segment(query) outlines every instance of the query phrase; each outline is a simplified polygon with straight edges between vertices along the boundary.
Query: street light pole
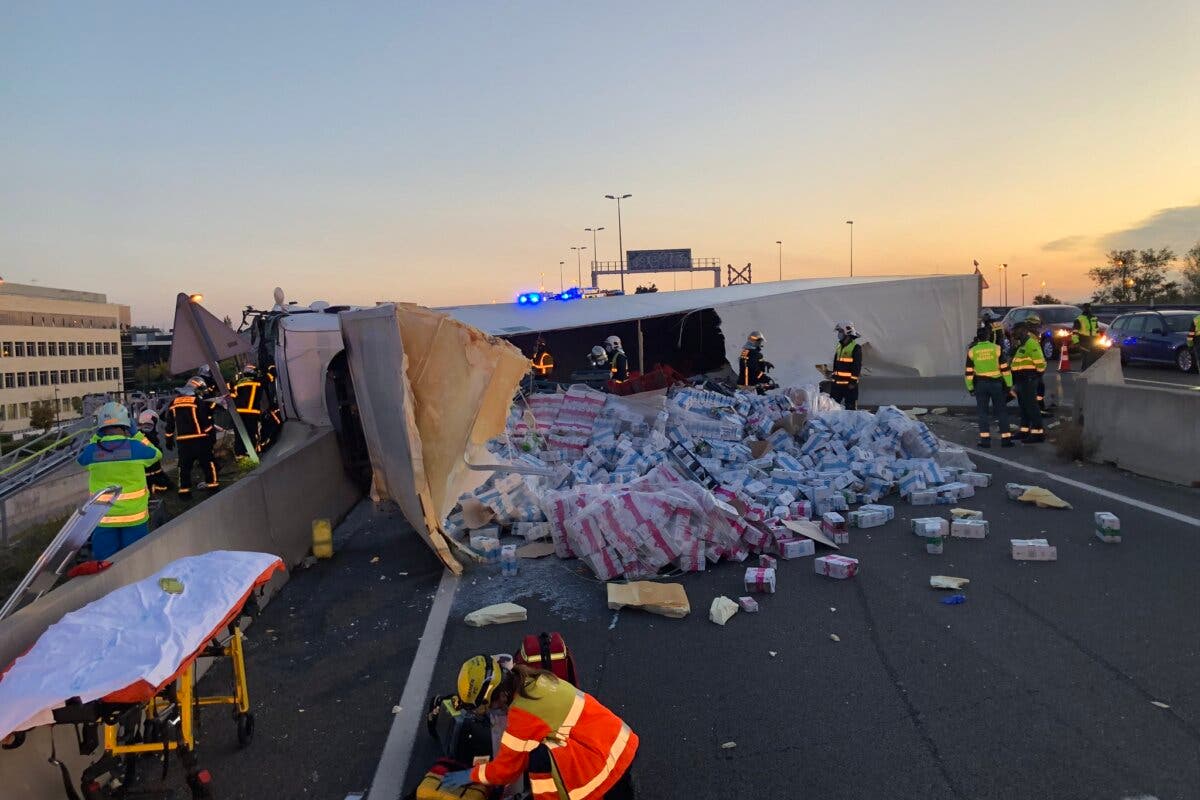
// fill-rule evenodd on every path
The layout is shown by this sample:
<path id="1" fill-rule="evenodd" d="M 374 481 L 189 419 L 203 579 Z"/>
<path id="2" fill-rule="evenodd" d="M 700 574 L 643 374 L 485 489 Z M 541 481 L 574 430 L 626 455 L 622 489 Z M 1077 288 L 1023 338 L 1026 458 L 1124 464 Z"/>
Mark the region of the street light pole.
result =
<path id="1" fill-rule="evenodd" d="M 612 199 L 616 201 L 618 214 L 619 252 L 619 257 L 618 261 L 620 269 L 621 290 L 623 294 L 625 290 L 625 252 L 623 248 L 623 232 L 621 214 L 621 200 L 631 198 L 631 194 L 627 193 L 622 195 L 605 195 L 606 199 Z"/>
<path id="2" fill-rule="evenodd" d="M 1007 290 L 1008 264 L 1004 262 L 1003 266 L 1004 270 L 1004 291 L 1005 305 L 1008 305 L 1008 298 L 1009 298 Z"/>
<path id="3" fill-rule="evenodd" d="M 782 281 L 782 241 L 777 239 L 776 243 L 779 247 L 779 280 Z"/>
<path id="4" fill-rule="evenodd" d="M 853 243 L 854 239 L 853 234 L 853 230 L 854 220 L 847 220 L 846 224 L 850 226 L 850 277 L 853 277 Z"/>
<path id="5" fill-rule="evenodd" d="M 594 227 L 584 228 L 585 232 L 593 232 L 593 258 L 592 263 L 594 272 L 598 264 L 598 251 L 596 235 L 598 231 L 602 231 L 606 229 L 605 227 L 602 226 L 598 227 Z"/>
<path id="6" fill-rule="evenodd" d="M 565 287 L 563 277 L 563 269 L 565 261 L 561 260 L 559 261 L 560 273 L 560 293 L 564 291 Z"/>
<path id="7" fill-rule="evenodd" d="M 582 284 L 581 273 L 581 251 L 587 249 L 586 246 L 582 246 L 578 247 L 573 246 L 569 249 L 576 251 L 577 257 L 577 276 L 579 280 L 580 284 Z"/>
<path id="8" fill-rule="evenodd" d="M 1021 273 L 1021 304 L 1024 305 L 1025 303 L 1025 278 L 1029 276 L 1029 273 Z"/>

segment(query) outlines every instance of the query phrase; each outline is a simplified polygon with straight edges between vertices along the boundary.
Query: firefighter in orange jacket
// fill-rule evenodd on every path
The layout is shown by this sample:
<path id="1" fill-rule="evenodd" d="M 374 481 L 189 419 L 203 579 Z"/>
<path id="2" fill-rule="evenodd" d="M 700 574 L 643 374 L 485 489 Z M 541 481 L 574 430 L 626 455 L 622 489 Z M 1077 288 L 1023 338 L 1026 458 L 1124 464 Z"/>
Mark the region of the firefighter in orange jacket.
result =
<path id="1" fill-rule="evenodd" d="M 467 770 L 448 773 L 441 782 L 444 789 L 476 783 L 492 786 L 505 786 L 527 774 L 532 800 L 599 800 L 620 783 L 628 783 L 628 771 L 637 751 L 638 738 L 624 722 L 595 699 L 549 672 L 520 665 L 505 671 L 495 656 L 478 655 L 463 664 L 458 677 L 458 696 L 467 707 L 477 709 L 507 709 L 507 722 L 495 759 Z"/>
<path id="2" fill-rule="evenodd" d="M 235 405 L 236 412 L 245 426 L 251 442 L 257 452 L 262 452 L 263 424 L 270 412 L 267 391 L 259 377 L 257 367 L 252 364 L 246 364 L 239 375 L 231 395 Z M 246 455 L 244 446 L 239 435 L 235 444 L 236 455 Z"/>
<path id="3" fill-rule="evenodd" d="M 182 497 L 190 496 L 192 487 L 192 470 L 195 465 L 199 465 L 205 478 L 200 488 L 216 489 L 219 485 L 216 463 L 214 458 L 212 442 L 214 427 L 209 403 L 197 399 L 195 389 L 191 384 L 181 387 L 165 413 L 164 440 L 168 451 L 179 445 L 178 459 L 179 473 L 177 493 Z"/>

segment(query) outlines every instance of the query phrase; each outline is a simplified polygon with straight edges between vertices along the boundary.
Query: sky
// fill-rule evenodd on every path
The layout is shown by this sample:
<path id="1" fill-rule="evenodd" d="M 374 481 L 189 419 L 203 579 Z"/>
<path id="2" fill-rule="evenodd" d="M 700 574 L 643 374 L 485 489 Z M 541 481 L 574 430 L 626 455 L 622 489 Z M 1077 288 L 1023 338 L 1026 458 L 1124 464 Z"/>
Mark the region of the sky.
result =
<path id="1" fill-rule="evenodd" d="M 695 256 L 754 266 L 757 281 L 779 278 L 779 239 L 785 279 L 847 274 L 852 218 L 856 275 L 969 272 L 978 259 L 993 287 L 1008 262 L 1010 302 L 1019 302 L 1021 272 L 1030 298 L 1040 286 L 1069 301 L 1088 295 L 1087 273 L 1111 246 L 1187 248 L 1200 238 L 1200 10 L 1195 0 L 1017 2 L 508 2 L 306 3 L 54 2 L 8 3 L 0 13 L 0 278 L 95 291 L 132 306 L 135 323 L 169 325 L 176 292 L 201 292 L 218 315 L 268 305 L 277 284 L 294 300 L 368 303 L 388 298 L 437 305 L 501 301 L 543 284 L 576 283 L 576 245 L 589 260 L 596 225 L 600 260 L 618 257 L 616 208 L 604 194 L 632 194 L 621 206 L 625 249 L 690 247 Z M 654 276 L 660 288 L 689 287 L 692 277 Z"/>

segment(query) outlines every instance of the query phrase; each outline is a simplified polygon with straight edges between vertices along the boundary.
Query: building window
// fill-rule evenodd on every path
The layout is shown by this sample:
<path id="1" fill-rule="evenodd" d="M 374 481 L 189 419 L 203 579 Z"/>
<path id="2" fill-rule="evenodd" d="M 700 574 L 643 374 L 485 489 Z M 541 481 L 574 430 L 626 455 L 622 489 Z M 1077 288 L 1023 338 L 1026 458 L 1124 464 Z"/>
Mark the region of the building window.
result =
<path id="1" fill-rule="evenodd" d="M 36 343 L 32 341 L 28 341 L 26 344 L 26 353 L 28 357 L 34 357 L 36 350 Z"/>
<path id="2" fill-rule="evenodd" d="M 7 408 L 4 404 L 0 404 L 0 421 L 5 421 L 7 418 Z"/>
<path id="3" fill-rule="evenodd" d="M 60 341 L 58 344 L 58 356 L 68 356 L 68 343 L 64 341 Z"/>
<path id="4" fill-rule="evenodd" d="M 49 373 L 50 385 L 58 385 L 60 381 L 59 382 L 60 375 L 59 371 L 55 370 L 51 370 Z"/>
<path id="5" fill-rule="evenodd" d="M 5 373 L 3 377 L 3 382 L 4 388 L 9 389 L 15 388 L 15 373 Z"/>
<path id="6" fill-rule="evenodd" d="M 24 342 L 15 342 L 13 352 L 15 357 L 24 357 L 25 353 Z"/>
<path id="7" fill-rule="evenodd" d="M 60 370 L 59 373 L 59 377 L 60 383 L 65 384 L 69 382 L 68 379 L 69 375 L 67 370 Z"/>
<path id="8" fill-rule="evenodd" d="M 68 356 L 76 356 L 76 343 L 72 341 L 67 343 L 68 349 Z"/>
<path id="9" fill-rule="evenodd" d="M 70 383 L 79 383 L 79 370 L 70 370 Z"/>
<path id="10" fill-rule="evenodd" d="M 17 388 L 25 388 L 27 385 L 27 373 L 23 372 L 16 373 L 17 383 Z"/>
<path id="11" fill-rule="evenodd" d="M 13 403 L 8 405 L 8 417 L 13 420 L 18 419 L 18 408 L 17 404 Z"/>
<path id="12" fill-rule="evenodd" d="M 30 387 L 35 387 L 39 385 L 39 373 L 35 371 L 30 371 L 28 374 L 28 381 Z"/>
<path id="13" fill-rule="evenodd" d="M 89 341 L 85 343 L 86 351 L 86 355 L 95 355 L 94 347 L 94 343 Z"/>
<path id="14" fill-rule="evenodd" d="M 47 354 L 47 342 L 37 342 L 37 352 L 39 357 L 45 357 Z"/>
<path id="15" fill-rule="evenodd" d="M 96 369 L 92 368 L 87 370 L 88 375 L 87 379 L 89 382 L 93 382 L 97 380 Z"/>
<path id="16" fill-rule="evenodd" d="M 47 371 L 41 371 L 39 378 L 40 385 L 45 386 L 50 385 L 50 373 Z"/>
<path id="17" fill-rule="evenodd" d="M 24 402 L 19 404 L 18 408 L 19 410 L 19 418 L 25 418 L 29 417 L 29 402 Z"/>
<path id="18" fill-rule="evenodd" d="M 13 356 L 13 343 L 9 341 L 4 341 L 0 347 L 0 357 L 8 358 Z"/>

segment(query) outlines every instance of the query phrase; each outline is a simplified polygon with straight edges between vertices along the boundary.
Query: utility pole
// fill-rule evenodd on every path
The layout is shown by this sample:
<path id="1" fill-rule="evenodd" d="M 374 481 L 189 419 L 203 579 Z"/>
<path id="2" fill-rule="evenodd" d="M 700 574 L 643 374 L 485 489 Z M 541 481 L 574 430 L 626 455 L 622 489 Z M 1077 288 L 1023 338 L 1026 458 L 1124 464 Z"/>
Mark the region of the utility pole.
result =
<path id="1" fill-rule="evenodd" d="M 563 269 L 565 261 L 561 260 L 559 261 L 560 273 L 560 294 L 565 290 L 563 276 Z"/>
<path id="2" fill-rule="evenodd" d="M 779 280 L 782 281 L 783 280 L 782 267 L 782 241 L 777 239 L 776 243 L 779 247 Z"/>
<path id="3" fill-rule="evenodd" d="M 593 254 L 592 267 L 594 273 L 598 264 L 598 250 L 596 236 L 597 232 L 600 231 L 606 230 L 606 228 L 602 226 L 598 227 L 594 227 L 584 228 L 585 232 L 589 232 L 593 233 Z M 579 283 L 582 284 L 581 278 Z"/>
<path id="4" fill-rule="evenodd" d="M 1029 273 L 1021 273 L 1021 304 L 1024 305 L 1025 303 L 1025 278 L 1029 276 Z"/>
<path id="5" fill-rule="evenodd" d="M 853 233 L 854 220 L 847 220 L 846 224 L 850 226 L 850 277 L 853 277 L 853 244 L 854 240 Z"/>
<path id="6" fill-rule="evenodd" d="M 586 246 L 581 246 L 577 247 L 573 246 L 570 249 L 574 250 L 577 255 L 577 274 L 580 285 L 582 285 L 581 270 L 581 251 L 587 249 Z"/>
<path id="7" fill-rule="evenodd" d="M 616 200 L 618 215 L 619 251 L 619 259 L 621 291 L 625 293 L 625 252 L 623 246 L 623 232 L 621 214 L 621 200 L 631 198 L 631 194 L 627 193 L 622 195 L 605 195 L 606 199 Z"/>

